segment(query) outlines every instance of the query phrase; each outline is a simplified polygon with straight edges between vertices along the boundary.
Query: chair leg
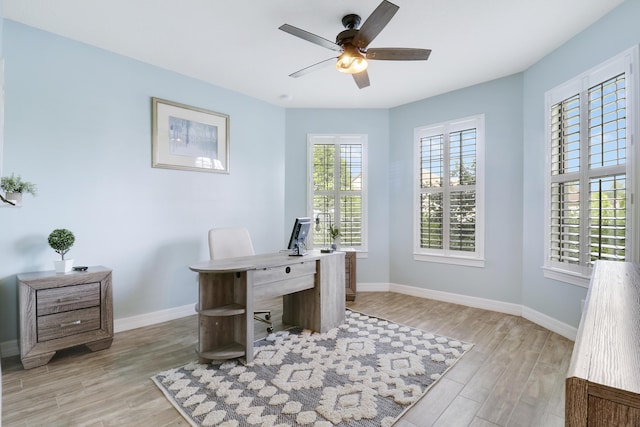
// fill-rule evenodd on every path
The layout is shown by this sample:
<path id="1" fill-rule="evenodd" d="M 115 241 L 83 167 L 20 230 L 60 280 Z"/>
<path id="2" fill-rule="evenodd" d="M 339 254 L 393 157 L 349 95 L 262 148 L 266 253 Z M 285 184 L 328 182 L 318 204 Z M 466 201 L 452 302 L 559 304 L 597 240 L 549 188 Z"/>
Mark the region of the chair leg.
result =
<path id="1" fill-rule="evenodd" d="M 268 325 L 267 330 L 268 333 L 272 333 L 274 329 L 271 320 L 271 312 L 267 310 L 257 310 L 259 311 L 254 311 L 254 319 L 258 321 L 262 322 Z M 264 318 L 259 316 L 262 315 L 264 316 Z"/>

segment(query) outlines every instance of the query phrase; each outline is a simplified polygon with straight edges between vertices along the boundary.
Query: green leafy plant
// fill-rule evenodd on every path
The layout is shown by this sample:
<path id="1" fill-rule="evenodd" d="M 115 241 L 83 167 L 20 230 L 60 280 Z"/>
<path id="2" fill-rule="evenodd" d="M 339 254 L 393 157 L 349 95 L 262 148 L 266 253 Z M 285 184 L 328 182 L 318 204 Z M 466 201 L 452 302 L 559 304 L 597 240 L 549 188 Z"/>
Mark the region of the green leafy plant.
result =
<path id="1" fill-rule="evenodd" d="M 341 235 L 338 227 L 334 227 L 332 224 L 329 228 L 329 232 L 332 239 L 334 240 Z"/>
<path id="2" fill-rule="evenodd" d="M 27 193 L 31 194 L 35 196 L 37 193 L 37 189 L 36 185 L 30 182 L 23 181 L 21 177 L 12 173 L 11 175 L 0 178 L 0 188 L 8 193 L 20 193 L 22 194 Z"/>
<path id="3" fill-rule="evenodd" d="M 64 260 L 64 256 L 69 250 L 73 245 L 75 241 L 75 237 L 73 233 L 66 229 L 54 229 L 48 237 L 48 241 L 49 245 L 53 248 L 55 252 L 61 255 L 61 259 Z"/>

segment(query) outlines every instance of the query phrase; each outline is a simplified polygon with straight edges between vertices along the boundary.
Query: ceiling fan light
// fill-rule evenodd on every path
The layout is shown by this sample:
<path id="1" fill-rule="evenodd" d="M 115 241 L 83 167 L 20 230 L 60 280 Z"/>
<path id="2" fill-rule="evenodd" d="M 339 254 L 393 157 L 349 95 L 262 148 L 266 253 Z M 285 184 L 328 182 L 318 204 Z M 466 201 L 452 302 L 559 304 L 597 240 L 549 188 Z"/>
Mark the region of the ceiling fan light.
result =
<path id="1" fill-rule="evenodd" d="M 359 73 L 367 69 L 368 65 L 366 60 L 357 50 L 353 49 L 346 49 L 340 56 L 336 64 L 336 69 L 341 72 L 350 74 L 354 74 Z"/>

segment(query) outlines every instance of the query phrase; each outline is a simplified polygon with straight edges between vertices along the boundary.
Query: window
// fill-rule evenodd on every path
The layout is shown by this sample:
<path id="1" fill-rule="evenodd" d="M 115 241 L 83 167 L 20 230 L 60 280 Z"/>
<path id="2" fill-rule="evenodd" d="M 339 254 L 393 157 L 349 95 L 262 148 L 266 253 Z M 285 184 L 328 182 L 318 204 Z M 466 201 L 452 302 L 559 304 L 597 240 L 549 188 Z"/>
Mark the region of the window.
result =
<path id="1" fill-rule="evenodd" d="M 329 247 L 333 241 L 330 234 L 330 227 L 337 227 L 340 233 L 340 247 L 353 249 L 366 252 L 367 244 L 367 200 L 366 196 L 367 182 L 367 135 L 309 135 L 308 142 L 310 181 L 308 208 L 313 221 L 313 247 Z"/>
<path id="2" fill-rule="evenodd" d="M 632 174 L 632 145 L 633 113 L 631 67 L 632 60 L 638 52 L 634 49 L 546 93 L 547 147 L 546 223 L 547 231 L 545 250 L 545 276 L 575 284 L 587 286 L 593 265 L 598 260 L 631 261 L 632 239 L 632 224 L 631 199 L 634 178 Z"/>
<path id="3" fill-rule="evenodd" d="M 483 210 L 484 164 L 484 114 L 449 122 L 414 129 L 416 151 L 415 170 L 415 204 L 414 259 L 418 260 L 466 265 L 480 267 L 484 266 L 483 252 L 484 238 Z"/>

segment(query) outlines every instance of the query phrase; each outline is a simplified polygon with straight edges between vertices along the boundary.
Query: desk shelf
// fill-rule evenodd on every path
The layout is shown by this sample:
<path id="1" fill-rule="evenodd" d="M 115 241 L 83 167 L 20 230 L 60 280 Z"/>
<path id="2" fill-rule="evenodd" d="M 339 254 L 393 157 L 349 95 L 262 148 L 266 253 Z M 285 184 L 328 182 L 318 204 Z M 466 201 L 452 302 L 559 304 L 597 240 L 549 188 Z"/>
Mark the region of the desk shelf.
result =
<path id="1" fill-rule="evenodd" d="M 245 348 L 242 344 L 232 343 L 227 345 L 219 347 L 212 351 L 208 351 L 202 352 L 196 350 L 200 358 L 211 360 L 224 360 L 242 357 L 246 354 Z"/>
<path id="2" fill-rule="evenodd" d="M 199 317 L 199 343 L 196 349 L 200 363 L 207 363 L 211 360 L 225 360 L 245 356 L 248 341 L 246 332 L 249 316 L 253 317 L 251 310 L 248 310 L 247 297 L 246 272 L 238 273 L 209 274 L 199 275 L 199 303 L 195 306 Z"/>
<path id="3" fill-rule="evenodd" d="M 229 304 L 223 306 L 201 310 L 200 311 L 196 305 L 196 312 L 202 316 L 215 317 L 220 317 L 240 315 L 246 313 L 246 306 L 239 304 Z"/>

